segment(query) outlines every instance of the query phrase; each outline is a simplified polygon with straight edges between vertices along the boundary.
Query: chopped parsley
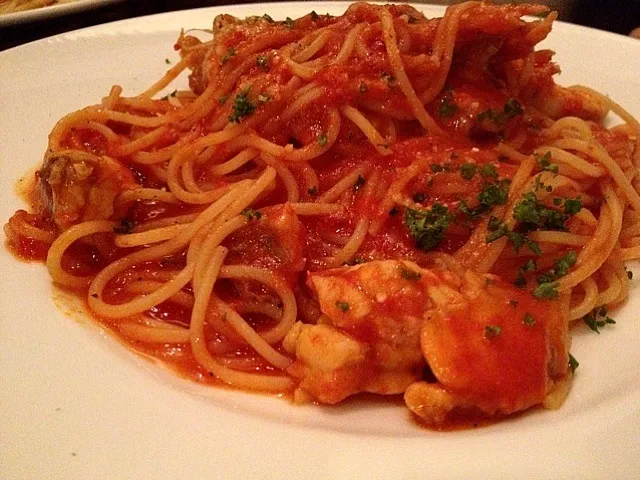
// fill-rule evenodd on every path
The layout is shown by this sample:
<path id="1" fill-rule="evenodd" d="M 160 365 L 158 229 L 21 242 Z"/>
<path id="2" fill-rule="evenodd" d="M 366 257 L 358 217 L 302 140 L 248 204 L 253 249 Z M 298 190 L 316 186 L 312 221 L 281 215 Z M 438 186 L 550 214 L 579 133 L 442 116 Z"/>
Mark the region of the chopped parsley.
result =
<path id="1" fill-rule="evenodd" d="M 607 325 L 617 323 L 613 319 L 607 316 L 607 310 L 605 306 L 601 308 L 597 308 L 588 314 L 583 317 L 583 320 L 588 327 L 595 332 L 599 334 L 600 333 L 599 329 Z"/>
<path id="2" fill-rule="evenodd" d="M 128 234 L 132 233 L 136 225 L 134 221 L 126 218 L 120 219 L 120 224 L 113 228 L 114 233 L 119 234 Z"/>
<path id="3" fill-rule="evenodd" d="M 572 371 L 572 373 L 575 373 L 576 369 L 579 367 L 579 363 L 570 353 L 569 356 L 569 366 Z"/>
<path id="4" fill-rule="evenodd" d="M 537 277 L 538 284 L 542 284 L 552 282 L 567 275 L 570 268 L 574 266 L 577 260 L 577 254 L 575 251 L 571 251 L 566 254 L 555 261 L 554 267 L 544 274 Z"/>
<path id="5" fill-rule="evenodd" d="M 265 71 L 269 71 L 269 57 L 266 55 L 258 55 L 256 59 L 256 65 Z"/>
<path id="6" fill-rule="evenodd" d="M 423 193 L 419 192 L 415 194 L 414 193 L 412 200 L 416 203 L 421 203 L 425 201 L 426 197 L 427 196 Z"/>
<path id="7" fill-rule="evenodd" d="M 315 22 L 317 19 L 318 21 L 319 15 L 314 11 L 313 10 L 310 14 L 311 16 L 311 20 Z"/>
<path id="8" fill-rule="evenodd" d="M 514 308 L 516 308 L 518 306 L 519 302 L 517 300 L 513 299 L 512 299 L 510 300 L 509 301 L 509 305 Z"/>
<path id="9" fill-rule="evenodd" d="M 414 271 L 404 267 L 401 267 L 400 274 L 400 276 L 404 279 L 411 281 L 416 281 L 420 280 L 422 276 L 421 273 L 417 272 Z"/>
<path id="10" fill-rule="evenodd" d="M 431 164 L 430 167 L 432 173 L 438 173 L 443 171 L 444 170 L 444 166 L 441 164 Z"/>
<path id="11" fill-rule="evenodd" d="M 559 168 L 557 164 L 551 164 L 551 152 L 547 152 L 543 155 L 536 155 L 536 159 L 537 163 L 541 170 L 548 171 L 554 173 L 558 173 Z"/>
<path id="12" fill-rule="evenodd" d="M 529 239 L 524 233 L 509 230 L 504 222 L 495 217 L 491 217 L 489 221 L 488 228 L 489 232 L 485 241 L 488 243 L 495 241 L 504 236 L 506 236 L 513 245 L 516 252 L 525 245 L 534 253 L 539 256 L 542 253 L 538 243 Z"/>
<path id="13" fill-rule="evenodd" d="M 222 96 L 218 98 L 218 101 L 219 105 L 223 105 L 225 103 L 229 96 L 227 94 L 226 96 Z"/>
<path id="14" fill-rule="evenodd" d="M 522 104 L 518 100 L 514 98 L 509 98 L 506 103 L 503 110 L 507 117 L 511 118 L 515 116 L 522 115 L 524 111 Z"/>
<path id="15" fill-rule="evenodd" d="M 489 177 L 498 178 L 498 174 L 496 169 L 494 165 L 490 164 L 479 166 L 478 171 L 482 177 Z"/>
<path id="16" fill-rule="evenodd" d="M 310 196 L 314 197 L 317 196 L 318 192 L 317 187 L 315 186 L 311 186 L 313 187 L 308 188 L 307 192 Z"/>
<path id="17" fill-rule="evenodd" d="M 232 58 L 236 55 L 236 49 L 233 47 L 229 47 L 226 52 L 223 56 L 221 60 L 221 64 L 224 65 Z"/>
<path id="18" fill-rule="evenodd" d="M 508 187 L 510 184 L 509 180 L 505 179 L 497 183 L 486 184 L 478 196 L 478 201 L 483 205 L 490 207 L 497 205 L 504 205 L 508 198 Z"/>
<path id="19" fill-rule="evenodd" d="M 325 134 L 324 132 L 319 135 L 317 140 L 320 147 L 323 147 L 327 145 L 327 141 L 328 141 L 326 133 Z"/>
<path id="20" fill-rule="evenodd" d="M 364 94 L 364 93 L 368 92 L 368 88 L 366 84 L 367 83 L 361 82 L 359 86 L 359 92 Z"/>
<path id="21" fill-rule="evenodd" d="M 336 301 L 336 307 L 340 310 L 345 313 L 349 311 L 350 309 L 350 305 L 348 302 L 340 301 Z"/>
<path id="22" fill-rule="evenodd" d="M 471 180 L 474 176 L 478 167 L 474 164 L 470 163 L 463 163 L 459 168 L 461 176 L 466 180 Z"/>
<path id="23" fill-rule="evenodd" d="M 580 212 L 582 208 L 582 201 L 581 197 L 577 197 L 573 199 L 566 198 L 564 204 L 564 211 L 566 215 L 574 215 Z"/>
<path id="24" fill-rule="evenodd" d="M 522 115 L 524 111 L 522 104 L 515 98 L 509 98 L 505 104 L 502 111 L 498 111 L 491 108 L 483 111 L 478 114 L 477 119 L 477 123 L 489 122 L 498 127 L 504 127 L 506 121 L 516 116 Z"/>
<path id="25" fill-rule="evenodd" d="M 273 18 L 269 15 L 267 14 L 263 14 L 263 16 L 261 18 L 270 23 L 274 23 L 274 22 Z"/>
<path id="26" fill-rule="evenodd" d="M 456 113 L 458 112 L 459 108 L 453 101 L 452 97 L 451 92 L 447 92 L 442 98 L 437 108 L 437 113 L 439 117 L 444 118 L 452 117 Z"/>
<path id="27" fill-rule="evenodd" d="M 262 214 L 261 212 L 248 207 L 241 212 L 244 216 L 246 216 L 249 221 L 256 220 L 258 220 L 262 218 Z"/>
<path id="28" fill-rule="evenodd" d="M 419 22 L 419 19 L 410 15 L 409 15 L 407 20 L 408 24 L 414 24 Z"/>
<path id="29" fill-rule="evenodd" d="M 485 328 L 484 333 L 484 337 L 487 339 L 491 339 L 495 338 L 500 335 L 502 331 L 502 327 L 497 325 L 486 325 Z"/>
<path id="30" fill-rule="evenodd" d="M 356 191 L 366 184 L 366 179 L 362 175 L 358 175 L 353 187 L 354 191 Z"/>
<path id="31" fill-rule="evenodd" d="M 543 283 L 534 289 L 533 294 L 535 298 L 542 299 L 557 299 L 559 294 L 558 291 L 559 284 L 556 280 L 555 282 Z"/>
<path id="32" fill-rule="evenodd" d="M 528 326 L 534 326 L 536 322 L 535 321 L 534 317 L 528 312 L 526 312 L 523 319 L 524 323 Z"/>
<path id="33" fill-rule="evenodd" d="M 534 192 L 528 192 L 523 195 L 521 200 L 515 205 L 513 216 L 516 220 L 523 224 L 525 229 L 529 231 L 538 228 L 542 228 L 550 230 L 565 230 L 564 223 L 570 216 L 552 208 L 547 207 L 539 200 Z"/>
<path id="34" fill-rule="evenodd" d="M 449 212 L 448 208 L 439 203 L 435 203 L 430 210 L 415 210 L 410 208 L 406 208 L 405 223 L 409 229 L 411 235 L 414 239 L 417 247 L 425 251 L 429 251 L 436 247 L 443 239 L 445 231 L 452 220 L 452 216 Z"/>
<path id="35" fill-rule="evenodd" d="M 396 83 L 396 78 L 391 74 L 387 72 L 382 72 L 380 76 L 386 82 L 389 87 L 394 87 Z"/>
<path id="36" fill-rule="evenodd" d="M 249 99 L 248 94 L 250 89 L 248 88 L 243 91 L 235 96 L 233 108 L 231 113 L 228 118 L 229 122 L 241 123 L 240 122 L 241 119 L 249 115 L 254 111 L 256 107 L 254 103 Z"/>
<path id="37" fill-rule="evenodd" d="M 531 259 L 519 268 L 518 274 L 514 282 L 514 285 L 519 288 L 524 288 L 526 285 L 526 280 L 524 276 L 527 273 L 535 271 L 537 267 L 535 260 Z"/>
<path id="38" fill-rule="evenodd" d="M 295 21 L 289 17 L 286 17 L 284 23 L 289 29 L 293 29 L 295 26 Z"/>

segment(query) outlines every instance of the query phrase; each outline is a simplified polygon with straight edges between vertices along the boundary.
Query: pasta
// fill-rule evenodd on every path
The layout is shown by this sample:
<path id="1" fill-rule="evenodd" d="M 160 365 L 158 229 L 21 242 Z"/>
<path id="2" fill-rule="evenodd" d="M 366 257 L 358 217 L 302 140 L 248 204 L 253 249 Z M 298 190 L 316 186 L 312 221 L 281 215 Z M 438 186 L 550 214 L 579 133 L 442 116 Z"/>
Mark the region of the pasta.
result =
<path id="1" fill-rule="evenodd" d="M 134 349 L 158 357 L 192 379 L 250 390 L 291 394 L 294 401 L 335 404 L 356 393 L 402 394 L 415 417 L 439 429 L 461 419 L 503 416 L 532 407 L 558 408 L 568 393 L 577 362 L 569 353 L 571 326 L 583 318 L 595 331 L 614 322 L 607 313 L 627 299 L 630 277 L 624 262 L 640 257 L 639 123 L 620 106 L 587 86 L 561 87 L 552 78 L 558 71 L 550 51 L 535 48 L 549 33 L 556 15 L 537 5 L 497 6 L 473 1 L 449 7 L 442 18 L 427 19 L 411 6 L 354 4 L 341 16 L 311 14 L 278 22 L 267 15 L 241 20 L 224 14 L 215 18 L 210 41 L 182 32 L 175 46 L 182 59 L 144 93 L 128 98 L 116 85 L 100 103 L 66 115 L 54 127 L 33 191 L 33 212 L 16 211 L 5 227 L 9 247 L 25 258 L 44 260 L 54 284 L 85 296 L 90 312 Z M 163 95 L 184 72 L 189 72 L 189 88 Z M 618 116 L 619 126 L 604 126 L 607 114 Z"/>

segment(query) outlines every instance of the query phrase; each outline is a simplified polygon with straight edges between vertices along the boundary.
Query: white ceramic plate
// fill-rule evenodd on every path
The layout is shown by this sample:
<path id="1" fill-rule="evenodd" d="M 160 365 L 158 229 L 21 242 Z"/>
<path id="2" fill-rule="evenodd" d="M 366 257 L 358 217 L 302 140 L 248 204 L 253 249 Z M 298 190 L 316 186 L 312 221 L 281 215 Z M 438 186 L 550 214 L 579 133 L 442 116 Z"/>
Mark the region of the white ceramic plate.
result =
<path id="1" fill-rule="evenodd" d="M 28 10 L 12 13 L 0 14 L 0 27 L 35 21 L 35 20 L 46 19 L 69 14 L 84 10 L 92 9 L 105 4 L 114 3 L 123 0 L 59 0 L 59 3 L 49 6 Z"/>
<path id="2" fill-rule="evenodd" d="M 85 318 L 63 314 L 54 304 L 49 278 L 42 264 L 24 264 L 0 247 L 0 479 L 123 479 L 284 478 L 288 479 L 547 478 L 640 479 L 640 319 L 640 293 L 635 279 L 630 301 L 615 316 L 618 323 L 598 335 L 583 328 L 575 332 L 572 351 L 581 364 L 569 400 L 559 411 L 533 412 L 478 430 L 438 433 L 419 428 L 398 404 L 359 400 L 334 408 L 295 407 L 283 400 L 227 390 L 203 388 L 180 379 L 132 353 Z M 15 182 L 41 159 L 47 136 L 57 119 L 70 111 L 98 101 L 115 82 L 124 86 L 125 95 L 140 91 L 157 79 L 176 58 L 172 46 L 181 27 L 209 27 L 213 16 L 224 11 L 240 16 L 268 13 L 279 18 L 299 16 L 311 10 L 340 14 L 347 4 L 334 3 L 257 4 L 171 13 L 99 26 L 51 38 L 0 53 L 0 71 L 13 74 L 0 76 L 0 182 L 0 218 L 3 223 L 22 203 L 14 191 Z M 640 80 L 634 67 L 640 57 L 640 43 L 620 36 L 559 23 L 545 46 L 557 50 L 562 84 L 585 83 L 609 94 L 640 118 Z M 441 15 L 441 8 L 422 7 L 429 15 Z"/>

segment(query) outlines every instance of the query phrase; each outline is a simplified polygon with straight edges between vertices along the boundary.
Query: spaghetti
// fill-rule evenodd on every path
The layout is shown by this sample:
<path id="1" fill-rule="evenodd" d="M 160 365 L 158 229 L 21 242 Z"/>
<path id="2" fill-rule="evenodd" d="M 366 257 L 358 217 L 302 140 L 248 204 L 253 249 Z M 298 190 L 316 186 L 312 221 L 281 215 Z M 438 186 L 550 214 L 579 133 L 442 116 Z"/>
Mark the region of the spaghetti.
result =
<path id="1" fill-rule="evenodd" d="M 362 390 L 382 394 L 404 393 L 410 410 L 431 425 L 442 426 L 458 415 L 504 415 L 536 405 L 554 408 L 566 397 L 575 363 L 568 353 L 567 325 L 585 317 L 597 328 L 612 322 L 605 311 L 626 301 L 629 279 L 623 262 L 640 257 L 639 123 L 609 98 L 585 87 L 560 88 L 551 78 L 558 70 L 549 51 L 534 48 L 550 32 L 555 14 L 530 22 L 521 17 L 545 12 L 543 6 L 494 6 L 474 1 L 449 7 L 442 18 L 428 19 L 412 7 L 353 4 L 342 17 L 312 14 L 278 23 L 267 15 L 240 20 L 224 14 L 215 18 L 211 41 L 182 33 L 176 44 L 182 59 L 142 95 L 126 98 L 118 85 L 98 104 L 67 115 L 53 129 L 34 193 L 34 214 L 18 210 L 5 227 L 9 245 L 23 257 L 44 260 L 54 283 L 85 295 L 91 312 L 135 349 L 158 357 L 193 378 L 252 390 L 294 393 L 294 400 L 334 403 Z M 189 89 L 160 95 L 189 69 Z M 608 129 L 602 121 L 610 111 L 624 122 Z M 514 380 L 506 389 L 499 376 Z M 463 375 L 447 377 L 459 367 Z M 460 358 L 477 359 L 461 366 Z"/>

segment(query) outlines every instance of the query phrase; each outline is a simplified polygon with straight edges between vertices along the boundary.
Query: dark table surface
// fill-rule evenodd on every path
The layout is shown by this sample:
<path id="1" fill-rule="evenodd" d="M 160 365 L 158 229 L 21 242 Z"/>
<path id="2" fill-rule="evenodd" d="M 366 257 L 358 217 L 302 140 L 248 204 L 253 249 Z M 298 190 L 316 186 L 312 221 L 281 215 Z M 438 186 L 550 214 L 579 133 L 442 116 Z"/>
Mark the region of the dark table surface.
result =
<path id="1" fill-rule="evenodd" d="M 259 3 L 254 0 L 138 0 L 124 0 L 117 3 L 103 6 L 98 8 L 45 20 L 5 27 L 0 27 L 0 51 L 25 43 L 68 31 L 118 20 L 157 13 L 216 5 L 227 5 L 237 3 Z M 572 2 L 572 7 L 563 11 L 561 19 L 563 20 L 625 34 L 629 33 L 634 28 L 640 26 L 640 0 L 579 0 Z"/>

